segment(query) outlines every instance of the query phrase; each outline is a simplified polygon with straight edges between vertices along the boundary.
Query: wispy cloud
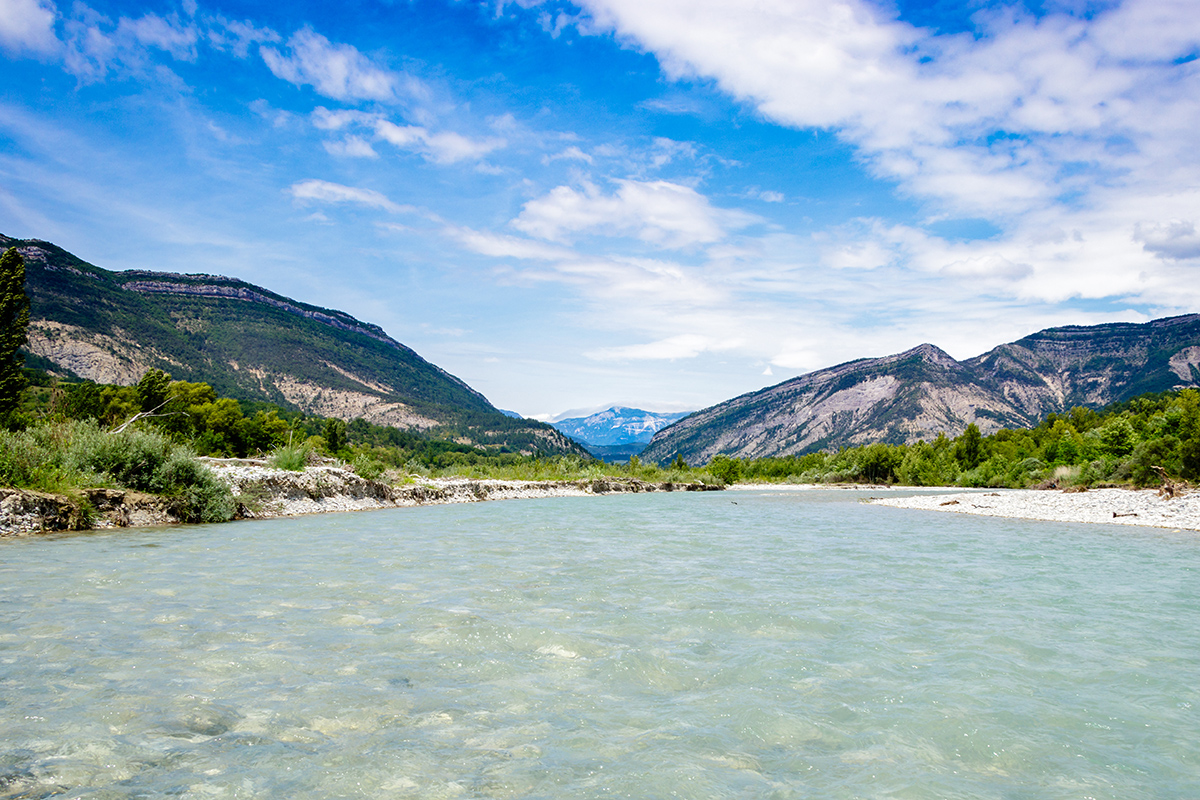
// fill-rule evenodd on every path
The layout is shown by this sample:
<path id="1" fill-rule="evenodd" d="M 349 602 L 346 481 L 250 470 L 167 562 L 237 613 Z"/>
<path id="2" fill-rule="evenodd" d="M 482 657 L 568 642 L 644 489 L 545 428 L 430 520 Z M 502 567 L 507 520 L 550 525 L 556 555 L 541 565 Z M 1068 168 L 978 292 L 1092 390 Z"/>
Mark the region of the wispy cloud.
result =
<path id="1" fill-rule="evenodd" d="M 280 50 L 273 47 L 261 47 L 260 52 L 269 69 L 278 77 L 299 86 L 310 85 L 320 94 L 338 100 L 370 100 L 395 103 L 402 95 L 424 94 L 424 88 L 418 79 L 379 66 L 350 45 L 333 43 L 325 37 L 309 28 L 303 28 L 288 38 L 286 50 Z"/>
<path id="2" fill-rule="evenodd" d="M 328 203 L 350 203 L 383 210 L 393 213 L 416 213 L 420 211 L 412 206 L 397 204 L 378 191 L 344 185 L 316 179 L 311 179 L 298 182 L 290 186 L 288 190 L 292 197 L 300 201 L 312 201 Z"/>
<path id="3" fill-rule="evenodd" d="M 878 174 L 901 182 L 911 192 L 962 213 L 1009 219 L 1058 206 L 1064 193 L 1087 197 L 1095 204 L 1117 204 L 1112 194 L 1168 196 L 1200 178 L 1200 160 L 1191 133 L 1200 121 L 1200 95 L 1185 89 L 1198 79 L 1194 57 L 1200 37 L 1200 18 L 1188 4 L 1130 0 L 1085 18 L 1053 13 L 1037 19 L 1004 9 L 978 13 L 979 35 L 939 36 L 891 18 L 874 5 L 854 0 L 831 3 L 815 0 L 747 7 L 716 0 L 581 0 L 598 23 L 633 38 L 657 55 L 670 75 L 711 77 L 728 94 L 750 103 L 770 119 L 799 128 L 832 128 L 855 146 Z M 1127 208 L 1126 235 L 1131 237 L 1136 219 Z"/>
<path id="4" fill-rule="evenodd" d="M 401 126 L 385 120 L 378 120 L 375 125 L 375 133 L 377 137 L 399 148 L 415 150 L 424 154 L 431 160 L 437 163 L 447 164 L 465 160 L 477 160 L 506 144 L 505 139 L 494 137 L 483 139 L 473 139 L 452 131 L 431 132 L 424 127 L 411 125 Z"/>
<path id="5" fill-rule="evenodd" d="M 681 334 L 649 343 L 596 349 L 585 353 L 588 357 L 598 360 L 672 360 L 684 358 L 693 358 L 703 352 L 732 349 L 738 342 L 720 342 L 699 334 Z"/>

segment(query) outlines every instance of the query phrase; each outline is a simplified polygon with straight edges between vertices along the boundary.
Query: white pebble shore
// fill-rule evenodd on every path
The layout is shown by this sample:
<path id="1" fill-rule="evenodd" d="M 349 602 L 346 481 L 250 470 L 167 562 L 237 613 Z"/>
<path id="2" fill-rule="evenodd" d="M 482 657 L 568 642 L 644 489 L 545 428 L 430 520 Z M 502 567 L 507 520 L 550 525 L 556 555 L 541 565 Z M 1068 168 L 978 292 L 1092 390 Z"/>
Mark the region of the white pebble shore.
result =
<path id="1" fill-rule="evenodd" d="M 1200 530 L 1200 490 L 1171 499 L 1162 499 L 1154 489 L 1134 490 L 1107 488 L 1078 492 L 1066 492 L 1054 490 L 1000 490 L 884 497 L 870 499 L 872 504 L 904 508 L 989 516 L 1069 522 L 1082 522 L 1157 527 L 1184 530 Z"/>

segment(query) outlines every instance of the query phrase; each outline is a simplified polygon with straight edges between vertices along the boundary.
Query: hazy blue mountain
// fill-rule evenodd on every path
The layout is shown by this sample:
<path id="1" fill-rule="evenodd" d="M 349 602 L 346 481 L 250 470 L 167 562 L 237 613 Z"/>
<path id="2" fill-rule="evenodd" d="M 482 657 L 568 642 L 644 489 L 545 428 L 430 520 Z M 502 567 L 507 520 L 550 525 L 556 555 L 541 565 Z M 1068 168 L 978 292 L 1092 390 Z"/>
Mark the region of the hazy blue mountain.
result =
<path id="1" fill-rule="evenodd" d="M 986 434 L 1003 427 L 1032 425 L 1051 412 L 1064 412 L 1077 405 L 1097 407 L 1149 392 L 1200 385 L 1200 315 L 1192 314 L 1139 324 L 1125 323 L 1047 329 L 960 363 L 930 343 L 888 357 L 858 360 L 810 373 L 696 412 L 658 432 L 642 455 L 643 460 L 667 461 L 679 453 L 691 464 L 704 464 L 718 453 L 745 458 L 788 455 L 879 441 L 895 443 L 935 438 L 940 431 L 955 437 L 973 422 Z"/>
<path id="2" fill-rule="evenodd" d="M 650 442 L 655 433 L 670 424 L 684 417 L 691 412 L 671 413 L 660 413 L 625 407 L 613 407 L 586 417 L 564 419 L 551 423 L 554 427 L 568 436 L 586 445 L 607 446 L 642 444 Z"/>

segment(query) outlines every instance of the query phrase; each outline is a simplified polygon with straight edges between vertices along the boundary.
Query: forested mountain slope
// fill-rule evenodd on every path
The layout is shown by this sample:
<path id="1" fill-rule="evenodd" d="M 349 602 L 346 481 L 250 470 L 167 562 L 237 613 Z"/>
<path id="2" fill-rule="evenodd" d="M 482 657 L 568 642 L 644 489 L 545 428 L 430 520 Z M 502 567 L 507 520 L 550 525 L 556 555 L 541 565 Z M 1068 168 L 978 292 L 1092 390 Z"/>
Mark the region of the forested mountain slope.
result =
<path id="1" fill-rule="evenodd" d="M 64 373 L 103 383 L 132 384 L 153 367 L 170 373 L 174 379 L 210 383 L 221 395 L 246 400 L 264 400 L 310 413 L 412 429 L 452 429 L 478 443 L 502 443 L 551 452 L 583 452 L 575 444 L 546 424 L 505 417 L 473 388 L 390 337 L 382 329 L 338 311 L 308 305 L 240 280 L 216 275 L 103 270 L 49 242 L 0 237 L 0 248 L 17 246 L 26 259 L 27 289 L 32 305 L 28 350 Z"/>

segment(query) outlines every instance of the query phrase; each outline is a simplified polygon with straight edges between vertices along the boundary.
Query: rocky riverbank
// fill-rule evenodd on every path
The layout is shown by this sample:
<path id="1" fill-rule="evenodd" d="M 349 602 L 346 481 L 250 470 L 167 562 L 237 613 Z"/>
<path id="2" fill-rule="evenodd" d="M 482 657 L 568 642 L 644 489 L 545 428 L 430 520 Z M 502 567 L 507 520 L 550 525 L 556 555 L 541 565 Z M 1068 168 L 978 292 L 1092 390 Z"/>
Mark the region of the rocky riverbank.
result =
<path id="1" fill-rule="evenodd" d="M 697 483 L 654 483 L 628 478 L 608 478 L 573 481 L 510 481 L 449 478 L 420 480 L 396 486 L 369 480 L 335 465 L 313 465 L 301 472 L 273 469 L 261 461 L 205 459 L 207 466 L 230 487 L 237 505 L 237 519 L 256 519 L 322 513 L 495 500 L 673 491 L 708 491 L 723 488 Z M 180 522 L 167 499 L 132 491 L 88 488 L 75 497 L 18 489 L 0 489 L 0 536 L 28 535 L 47 532 L 170 524 Z"/>
<path id="2" fill-rule="evenodd" d="M 974 491 L 949 494 L 929 494 L 872 498 L 869 503 L 903 508 L 978 515 L 1069 522 L 1082 522 L 1158 527 L 1182 530 L 1200 530 L 1200 491 L 1192 491 L 1173 498 L 1164 498 L 1154 489 L 1138 490 L 1108 488 L 1083 491 L 1029 490 Z"/>
<path id="3" fill-rule="evenodd" d="M 411 483 L 394 486 L 365 479 L 350 471 L 333 466 L 311 466 L 303 472 L 290 472 L 247 461 L 209 464 L 216 474 L 230 486 L 239 505 L 239 515 L 247 519 L 422 505 L 474 502 L 486 500 L 518 499 L 670 491 L 705 491 L 722 488 L 696 483 L 652 483 L 626 477 L 571 481 L 515 481 L 466 479 L 460 478 L 418 479 Z"/>

